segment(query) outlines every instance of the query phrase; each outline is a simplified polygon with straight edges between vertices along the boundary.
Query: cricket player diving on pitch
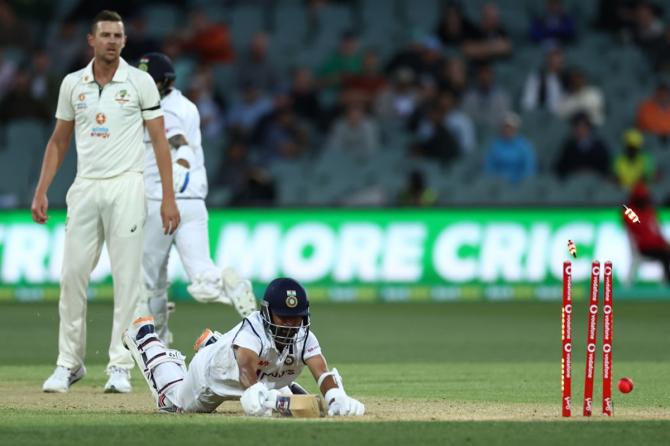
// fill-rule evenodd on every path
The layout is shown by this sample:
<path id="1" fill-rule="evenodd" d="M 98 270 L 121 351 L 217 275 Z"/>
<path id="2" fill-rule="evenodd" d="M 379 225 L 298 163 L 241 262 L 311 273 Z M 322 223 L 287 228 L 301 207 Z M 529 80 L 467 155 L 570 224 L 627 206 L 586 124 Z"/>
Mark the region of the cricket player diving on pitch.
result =
<path id="1" fill-rule="evenodd" d="M 145 132 L 145 169 L 144 173 L 148 215 L 146 219 L 143 261 L 145 283 L 147 290 L 147 301 L 140 304 L 144 309 L 137 314 L 152 314 L 158 337 L 168 346 L 173 338 L 168 329 L 168 292 L 167 267 L 171 247 L 175 245 L 191 283 L 187 288 L 190 294 L 200 302 L 221 302 L 233 305 L 243 318 L 256 310 L 256 301 L 249 281 L 243 279 L 230 267 L 219 270 L 211 260 L 208 233 L 208 214 L 205 203 L 208 187 L 203 149 L 201 145 L 200 116 L 196 106 L 175 87 L 176 72 L 168 56 L 154 52 L 140 57 L 138 68 L 149 73 L 153 78 L 160 93 L 166 133 L 171 149 L 174 189 L 181 218 L 181 225 L 173 234 L 165 234 L 160 231 L 160 205 L 162 198 L 162 188 L 152 140 L 149 134 Z"/>
<path id="2" fill-rule="evenodd" d="M 229 331 L 223 334 L 206 329 L 195 344 L 196 353 L 187 371 L 184 356 L 178 351 L 168 349 L 156 334 L 152 318 L 138 318 L 124 335 L 124 343 L 143 372 L 159 410 L 165 412 L 212 412 L 226 400 L 239 400 L 246 415 L 264 417 L 282 411 L 287 395 L 291 393 L 290 385 L 307 365 L 328 405 L 328 415 L 364 415 L 365 407 L 361 402 L 347 395 L 337 369 L 329 370 L 316 337 L 310 327 L 309 301 L 305 289 L 295 279 L 279 278 L 272 281 L 265 290 L 260 311 L 253 312 Z"/>
<path id="3" fill-rule="evenodd" d="M 175 200 L 169 147 L 165 134 L 159 91 L 150 75 L 130 65 L 119 56 L 126 42 L 122 19 L 115 11 L 102 11 L 93 20 L 87 43 L 94 49 L 94 58 L 87 66 L 66 76 L 61 84 L 57 108 L 55 129 L 46 146 L 41 173 L 32 204 L 33 220 L 41 224 L 47 222 L 47 191 L 69 148 L 71 137 L 75 133 L 77 157 L 77 174 L 66 196 L 67 212 L 59 307 L 60 320 L 57 367 L 43 385 L 44 392 L 68 392 L 69 386 L 85 376 L 87 290 L 91 273 L 98 261 L 104 242 L 109 253 L 114 289 L 113 323 L 107 371 L 109 378 L 104 388 L 105 392 L 120 393 L 130 392 L 129 370 L 134 366 L 133 359 L 122 344 L 121 335 L 132 323 L 138 303 L 145 292 L 141 269 L 146 209 L 143 174 L 144 166 L 143 136 L 145 127 L 153 143 L 162 191 L 160 214 L 162 232 L 171 233 L 178 228 L 180 217 Z"/>

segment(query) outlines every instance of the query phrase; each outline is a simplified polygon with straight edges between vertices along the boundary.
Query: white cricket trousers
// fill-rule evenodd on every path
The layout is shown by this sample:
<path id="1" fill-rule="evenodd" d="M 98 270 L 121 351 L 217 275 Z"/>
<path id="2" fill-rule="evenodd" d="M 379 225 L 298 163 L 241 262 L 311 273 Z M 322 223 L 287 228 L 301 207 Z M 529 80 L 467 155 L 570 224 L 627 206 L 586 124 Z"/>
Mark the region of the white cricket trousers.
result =
<path id="1" fill-rule="evenodd" d="M 109 253 L 113 279 L 114 299 L 113 325 L 109 351 L 109 365 L 129 369 L 133 367 L 133 360 L 129 352 L 122 346 L 121 335 L 131 324 L 137 305 L 144 293 L 141 262 L 142 258 L 144 226 L 146 206 L 143 175 L 139 172 L 127 172 L 119 176 L 107 179 L 92 179 L 76 178 L 66 197 L 67 211 L 64 256 L 61 276 L 59 350 L 57 365 L 69 368 L 76 367 L 84 363 L 86 347 L 86 325 L 87 291 L 91 273 L 98 261 L 104 242 Z"/>
<path id="2" fill-rule="evenodd" d="M 144 256 L 143 262 L 146 286 L 151 296 L 167 296 L 167 289 L 169 285 L 167 275 L 167 268 L 171 246 L 175 244 L 183 265 L 190 280 L 200 274 L 219 277 L 221 271 L 211 260 L 208 231 L 208 214 L 204 201 L 200 199 L 176 199 L 181 218 L 180 224 L 173 235 L 165 235 L 162 229 L 162 223 L 160 215 L 160 208 L 161 202 L 156 200 L 149 200 L 147 204 L 148 211 L 145 229 Z"/>

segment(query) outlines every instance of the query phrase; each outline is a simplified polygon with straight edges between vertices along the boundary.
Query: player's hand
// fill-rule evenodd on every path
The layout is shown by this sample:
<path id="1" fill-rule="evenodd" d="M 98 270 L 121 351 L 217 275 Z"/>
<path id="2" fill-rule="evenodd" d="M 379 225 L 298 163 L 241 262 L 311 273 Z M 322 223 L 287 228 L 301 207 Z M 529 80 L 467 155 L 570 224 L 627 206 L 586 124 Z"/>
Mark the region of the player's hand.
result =
<path id="1" fill-rule="evenodd" d="M 174 162 L 172 168 L 174 189 L 175 193 L 181 193 L 185 191 L 188 186 L 190 179 L 190 169 L 178 162 Z"/>
<path id="2" fill-rule="evenodd" d="M 273 392 L 268 389 L 263 383 L 257 382 L 257 383 L 246 389 L 240 398 L 240 402 L 245 413 L 250 416 L 256 416 L 260 417 L 267 416 L 271 416 L 274 406 L 268 407 L 272 403 Z M 274 402 L 276 406 L 276 395 L 274 395 Z"/>
<path id="3" fill-rule="evenodd" d="M 180 214 L 177 207 L 175 199 L 166 200 L 164 197 L 161 204 L 161 217 L 163 225 L 164 234 L 173 234 L 176 230 L 180 222 Z"/>
<path id="4" fill-rule="evenodd" d="M 365 412 L 365 406 L 359 401 L 346 395 L 343 389 L 339 388 L 333 388 L 326 393 L 325 397 L 329 405 L 328 415 L 333 416 L 362 416 Z"/>
<path id="5" fill-rule="evenodd" d="M 33 199 L 31 207 L 32 217 L 34 221 L 40 224 L 44 224 L 48 219 L 47 211 L 48 209 L 48 201 L 47 197 L 45 193 L 36 193 Z"/>

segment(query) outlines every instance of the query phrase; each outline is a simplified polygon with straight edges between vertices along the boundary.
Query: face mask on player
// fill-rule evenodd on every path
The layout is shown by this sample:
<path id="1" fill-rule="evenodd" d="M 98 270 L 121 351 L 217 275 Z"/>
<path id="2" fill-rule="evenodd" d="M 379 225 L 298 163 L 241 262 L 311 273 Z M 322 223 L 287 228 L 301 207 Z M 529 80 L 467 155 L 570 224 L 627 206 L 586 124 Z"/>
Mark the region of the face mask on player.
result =
<path id="1" fill-rule="evenodd" d="M 310 324 L 309 315 L 303 317 L 302 323 L 298 326 L 279 325 L 273 322 L 272 315 L 267 302 L 262 302 L 261 309 L 261 315 L 266 329 L 272 338 L 276 346 L 280 351 L 287 347 L 303 341 L 307 337 L 308 329 Z"/>

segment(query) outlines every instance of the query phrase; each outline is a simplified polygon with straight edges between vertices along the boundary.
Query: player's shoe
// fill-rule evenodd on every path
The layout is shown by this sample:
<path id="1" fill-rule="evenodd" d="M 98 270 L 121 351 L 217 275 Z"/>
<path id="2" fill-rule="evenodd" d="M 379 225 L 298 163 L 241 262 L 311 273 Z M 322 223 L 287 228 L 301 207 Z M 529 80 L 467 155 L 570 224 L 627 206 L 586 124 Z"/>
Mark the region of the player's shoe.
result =
<path id="1" fill-rule="evenodd" d="M 133 390 L 130 381 L 130 373 L 128 369 L 115 366 L 109 366 L 106 371 L 109 377 L 107 382 L 104 387 L 104 393 L 129 393 Z"/>
<path id="2" fill-rule="evenodd" d="M 221 292 L 223 289 L 221 279 L 220 277 L 212 277 L 199 273 L 187 287 L 189 294 L 197 301 L 202 303 L 219 302 L 225 304 L 230 304 L 232 303 L 226 294 Z"/>
<path id="3" fill-rule="evenodd" d="M 61 366 L 57 366 L 53 373 L 44 383 L 42 389 L 44 392 L 51 393 L 64 393 L 68 391 L 70 386 L 80 380 L 86 375 L 86 368 L 82 365 L 80 367 L 71 369 Z"/>
<path id="4" fill-rule="evenodd" d="M 249 316 L 254 311 L 256 311 L 256 300 L 249 280 L 242 279 L 236 271 L 232 268 L 223 268 L 221 275 L 224 293 L 228 296 L 240 316 L 245 317 Z"/>

